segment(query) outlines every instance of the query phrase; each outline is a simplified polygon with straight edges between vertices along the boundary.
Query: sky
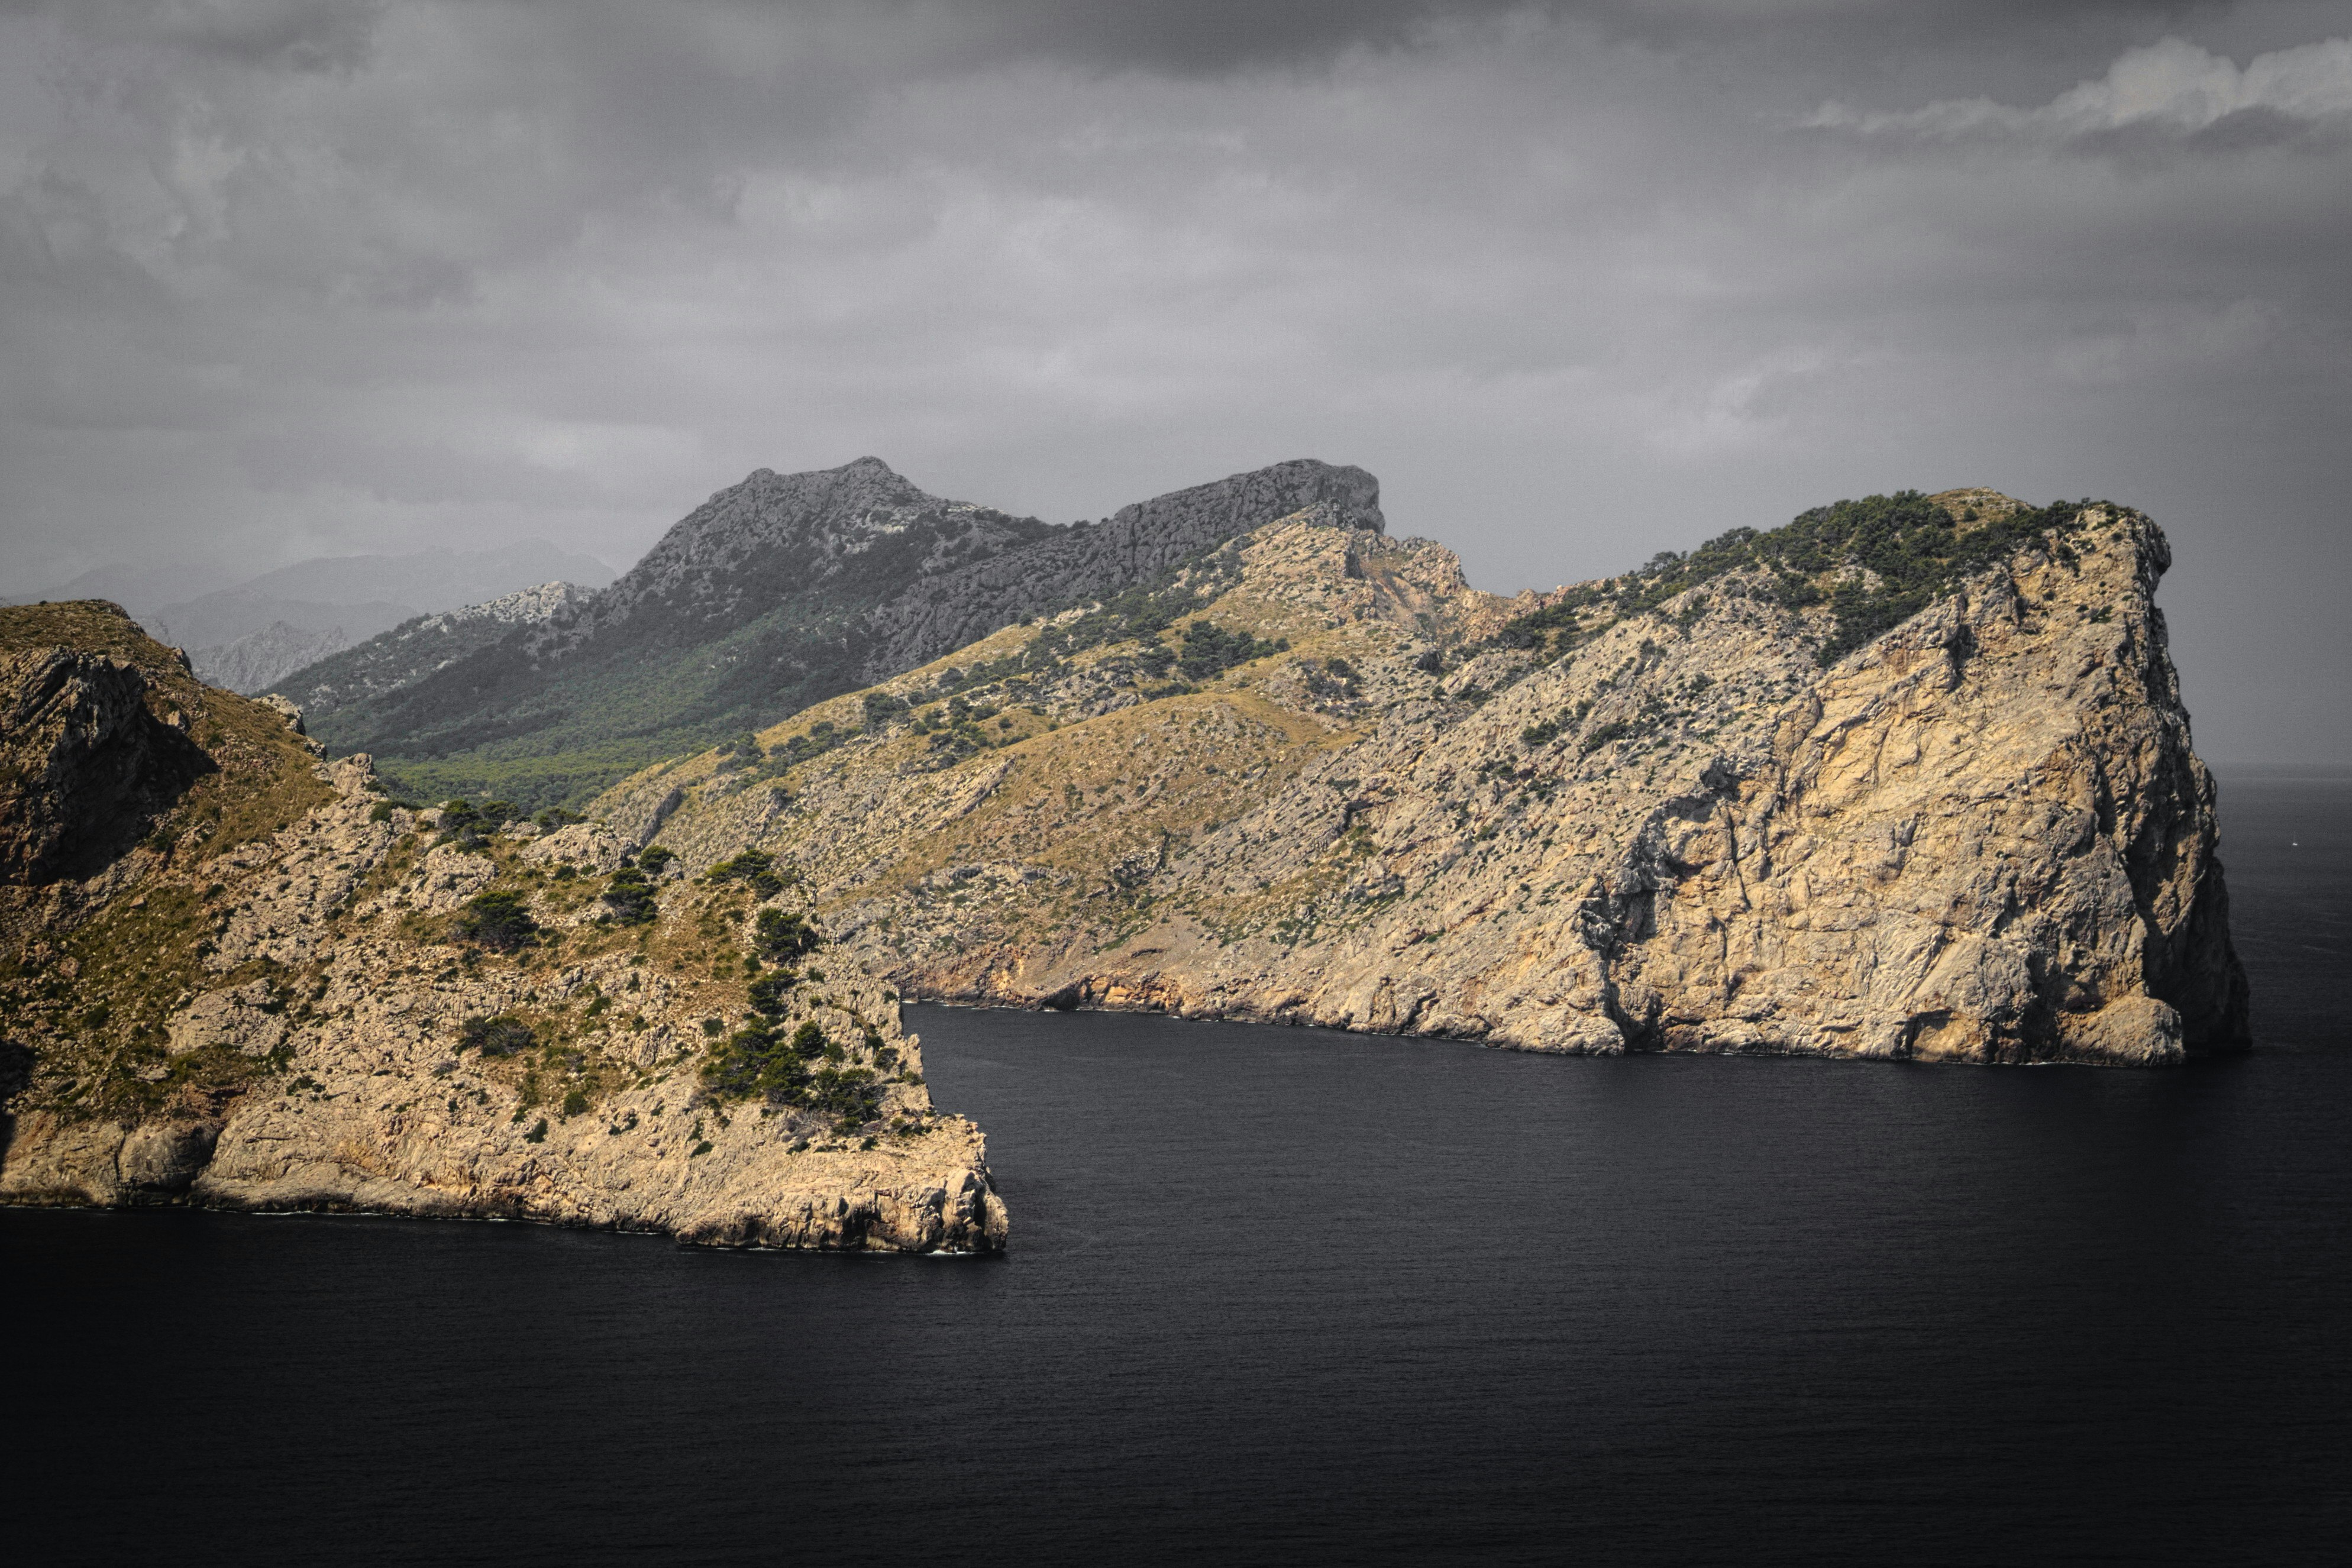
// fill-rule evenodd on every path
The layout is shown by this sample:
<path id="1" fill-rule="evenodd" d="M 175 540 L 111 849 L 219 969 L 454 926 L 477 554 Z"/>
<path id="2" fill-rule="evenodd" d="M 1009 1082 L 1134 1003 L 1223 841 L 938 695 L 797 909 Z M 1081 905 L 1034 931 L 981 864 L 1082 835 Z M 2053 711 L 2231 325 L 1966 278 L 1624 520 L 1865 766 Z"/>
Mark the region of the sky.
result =
<path id="1" fill-rule="evenodd" d="M 0 592 L 32 592 L 104 562 L 242 576 L 312 556 L 548 539 L 625 565 L 701 499 L 761 466 L 793 472 L 877 455 L 929 492 L 1062 521 L 1295 455 L 1361 465 L 1380 476 L 1391 528 L 1457 549 L 1475 583 L 1501 592 L 1587 578 L 1848 495 L 1984 484 L 2036 502 L 2086 495 L 2141 506 L 2168 528 L 2178 559 L 2162 593 L 2201 753 L 2221 764 L 2352 761 L 2352 489 L 2334 472 L 2352 440 L 2352 7 L 2346 5 L 1650 0 L 1578 5 L 1054 0 L 407 4 L 395 0 L 0 0 Z"/>

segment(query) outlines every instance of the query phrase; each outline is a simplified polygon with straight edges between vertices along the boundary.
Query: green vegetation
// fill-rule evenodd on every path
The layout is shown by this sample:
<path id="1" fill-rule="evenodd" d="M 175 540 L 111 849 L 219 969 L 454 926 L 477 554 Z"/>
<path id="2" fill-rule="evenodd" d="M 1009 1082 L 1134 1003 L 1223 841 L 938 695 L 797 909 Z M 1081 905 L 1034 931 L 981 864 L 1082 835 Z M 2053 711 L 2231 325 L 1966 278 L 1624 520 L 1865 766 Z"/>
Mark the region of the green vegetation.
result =
<path id="1" fill-rule="evenodd" d="M 758 898 L 766 899 L 781 892 L 786 884 L 785 879 L 773 869 L 773 856 L 766 852 L 747 850 L 730 859 L 714 864 L 705 874 L 711 883 L 740 882 L 749 887 Z"/>
<path id="2" fill-rule="evenodd" d="M 757 956 L 770 963 L 782 964 L 809 954 L 823 945 L 824 938 L 814 924 L 799 913 L 773 908 L 762 908 L 756 921 L 752 944 Z"/>
<path id="3" fill-rule="evenodd" d="M 1568 590 L 1554 603 L 1508 622 L 1494 639 L 1501 646 L 1538 650 L 1556 659 L 1577 645 L 1585 620 L 1597 616 L 1601 626 L 1654 610 L 1677 595 L 1735 571 L 1768 571 L 1771 580 L 1759 592 L 1794 610 L 1827 601 L 1833 615 L 1832 630 L 1817 654 L 1825 665 L 1894 627 L 1954 589 L 1963 578 L 1999 560 L 2043 533 L 2074 531 L 2088 500 L 2019 510 L 1995 519 L 1960 519 L 1915 489 L 1813 508 L 1777 530 L 1734 528 L 1685 554 L 1663 550 L 1634 572 Z M 1708 607 L 1699 602 L 1680 618 L 1685 630 Z"/>
<path id="4" fill-rule="evenodd" d="M 624 864 L 613 875 L 601 897 L 614 924 L 628 925 L 651 924 L 656 917 L 658 912 L 656 898 L 646 872 L 636 865 Z"/>
<path id="5" fill-rule="evenodd" d="M 773 1104 L 801 1106 L 835 1121 L 837 1131 L 851 1131 L 879 1114 L 883 1091 L 873 1070 L 849 1063 L 846 1051 L 813 1021 L 804 1021 L 788 1036 L 763 1019 L 754 1019 L 710 1051 L 700 1071 L 704 1089 L 719 1101 L 761 1098 Z"/>
<path id="6" fill-rule="evenodd" d="M 452 921 L 453 934 L 482 948 L 496 952 L 511 952 L 531 940 L 539 929 L 522 894 L 509 890 L 493 890 L 473 897 Z"/>
<path id="7" fill-rule="evenodd" d="M 1196 622 L 1186 630 L 1184 650 L 1175 665 L 1188 680 L 1202 681 L 1244 663 L 1288 649 L 1287 640 L 1268 641 L 1255 638 L 1246 632 L 1234 632 L 1209 622 Z"/>

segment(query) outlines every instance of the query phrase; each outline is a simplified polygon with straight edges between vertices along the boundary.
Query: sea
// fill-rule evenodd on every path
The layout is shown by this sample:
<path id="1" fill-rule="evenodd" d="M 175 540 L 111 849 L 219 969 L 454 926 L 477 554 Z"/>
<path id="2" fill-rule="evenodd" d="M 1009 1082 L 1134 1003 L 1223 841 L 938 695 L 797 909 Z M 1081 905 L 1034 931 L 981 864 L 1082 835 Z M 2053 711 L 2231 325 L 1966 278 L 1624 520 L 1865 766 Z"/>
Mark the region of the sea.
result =
<path id="1" fill-rule="evenodd" d="M 1766 1059 L 1534 1057 L 1472 1046 L 1129 1016 L 913 1009 L 938 1100 L 981 1121 L 1014 1229 L 1003 1259 L 875 1258 L 685 1249 L 659 1239 L 524 1226 L 346 1217 L 0 1211 L 6 1447 L 0 1538 L 12 1563 L 2343 1563 L 2352 1547 L 2352 777 L 2243 771 L 2222 778 L 2223 850 L 2260 1049 L 2178 1071 L 1972 1068 Z"/>

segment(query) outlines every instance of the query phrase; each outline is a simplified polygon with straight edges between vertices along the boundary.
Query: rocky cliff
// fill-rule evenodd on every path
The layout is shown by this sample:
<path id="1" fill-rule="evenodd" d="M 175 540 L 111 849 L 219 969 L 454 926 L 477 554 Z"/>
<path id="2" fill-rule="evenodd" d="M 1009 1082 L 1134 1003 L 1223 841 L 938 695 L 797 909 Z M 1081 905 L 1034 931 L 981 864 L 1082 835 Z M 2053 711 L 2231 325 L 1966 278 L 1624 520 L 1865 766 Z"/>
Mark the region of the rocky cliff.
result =
<path id="1" fill-rule="evenodd" d="M 1391 540 L 1326 503 L 1189 565 L 1160 590 L 1003 631 L 909 674 L 819 707 L 736 747 L 648 770 L 599 804 L 618 831 L 704 865 L 753 845 L 801 876 L 842 941 L 912 995 L 1018 1006 L 1106 1006 L 1465 1038 L 1534 1050 L 1766 1051 L 1953 1061 L 2159 1063 L 2246 1043 L 2245 984 L 2230 944 L 2209 774 L 2194 756 L 2153 592 L 2169 555 L 2143 515 L 2102 502 L 2034 509 L 1984 490 L 1842 503 L 1766 535 L 1745 529 L 1620 579 L 1507 601 L 1469 589 L 1450 554 L 1423 540 Z"/>
<path id="2" fill-rule="evenodd" d="M 463 809 L 418 813 L 384 800 L 364 757 L 324 763 L 291 709 L 205 687 L 110 604 L 0 610 L 0 1202 L 91 1204 L 183 1202 L 250 1209 L 326 1208 L 533 1219 L 672 1233 L 692 1242 L 973 1252 L 1002 1248 L 1007 1230 L 976 1127 L 931 1108 L 918 1041 L 900 1029 L 895 992 L 820 942 L 798 902 L 768 875 L 686 883 L 656 856 L 634 865 L 609 831 L 583 824 L 549 831 Z"/>

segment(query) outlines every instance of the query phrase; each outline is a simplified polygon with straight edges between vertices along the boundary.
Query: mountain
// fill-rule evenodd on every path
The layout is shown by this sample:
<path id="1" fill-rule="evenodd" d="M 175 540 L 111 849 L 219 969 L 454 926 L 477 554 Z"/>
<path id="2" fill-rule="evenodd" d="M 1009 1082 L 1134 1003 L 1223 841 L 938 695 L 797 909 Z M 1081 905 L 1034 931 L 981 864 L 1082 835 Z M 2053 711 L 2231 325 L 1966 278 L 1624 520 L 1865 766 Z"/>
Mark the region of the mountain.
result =
<path id="1" fill-rule="evenodd" d="M 2210 776 L 2195 756 L 2154 596 L 2169 549 L 2144 515 L 2104 501 L 2033 507 L 1983 489 L 1844 501 L 1610 579 L 1507 600 L 1471 589 L 1450 551 L 1381 530 L 1366 476 L 1330 468 L 1207 487 L 1082 533 L 908 501 L 902 481 L 858 466 L 759 486 L 623 596 L 524 620 L 493 651 L 669 634 L 763 623 L 761 549 L 797 550 L 811 573 L 916 535 L 929 570 L 834 623 L 885 664 L 954 635 L 970 598 L 1006 594 L 1008 624 L 754 734 L 643 769 L 598 799 L 593 821 L 520 822 L 504 805 L 415 810 L 386 797 L 364 756 L 326 762 L 290 702 L 217 691 L 107 602 L 0 611 L 0 1202 L 384 1210 L 661 1230 L 690 1241 L 912 1251 L 1001 1249 L 1008 1230 L 977 1127 L 932 1106 L 900 997 L 1293 1022 L 1567 1052 L 1767 1052 L 1944 1061 L 2160 1065 L 2248 1044 L 2246 982 L 2231 946 Z M 1295 482 L 1317 498 L 1202 548 Z M 1040 544 L 1031 575 L 972 570 Z"/>
<path id="2" fill-rule="evenodd" d="M 894 995 L 807 928 L 800 901 L 778 886 L 666 877 L 654 856 L 630 866 L 612 832 L 421 814 L 383 800 L 364 758 L 324 763 L 288 706 L 208 688 L 110 602 L 0 610 L 0 1203 L 355 1210 L 537 1220 L 668 1233 L 696 1242 L 928 1252 L 999 1250 L 1008 1229 L 975 1126 L 934 1110 Z"/>
<path id="3" fill-rule="evenodd" d="M 2038 508 L 1979 489 L 1839 503 L 1767 534 L 1747 528 L 1626 576 L 1507 601 L 1468 588 L 1452 554 L 1423 540 L 1391 540 L 1325 505 L 1264 527 L 1143 593 L 991 636 L 734 745 L 646 770 L 591 808 L 631 841 L 667 847 L 698 871 L 754 849 L 806 888 L 840 944 L 910 996 L 1008 1006 L 1097 1006 L 1472 1039 L 1532 1050 L 1757 1051 L 1989 1061 L 2166 1062 L 2247 1042 L 2247 987 L 2231 946 L 2210 776 L 2194 754 L 2153 594 L 2169 550 L 2143 515 L 2102 502 Z"/>
<path id="4" fill-rule="evenodd" d="M 280 626 L 292 635 L 321 640 L 331 635 L 335 647 L 347 646 L 352 637 L 369 638 L 417 614 L 420 608 L 407 601 L 379 599 L 338 602 L 277 597 L 239 587 L 181 603 L 160 607 L 137 617 L 160 638 L 186 648 L 222 649 Z"/>
<path id="5" fill-rule="evenodd" d="M 342 632 L 347 643 L 366 640 L 419 615 L 480 602 L 556 579 L 603 588 L 614 576 L 601 561 L 536 539 L 481 551 L 459 552 L 444 547 L 404 554 L 322 558 L 294 564 L 205 594 L 155 606 L 131 601 L 133 614 L 159 636 L 193 649 L 227 644 L 281 622 L 302 632 Z"/>
<path id="6" fill-rule="evenodd" d="M 303 708 L 323 713 L 360 704 L 415 683 L 471 653 L 494 644 L 516 631 L 576 610 L 593 595 L 579 584 L 553 580 L 476 604 L 415 618 L 353 648 L 329 651 L 281 672 L 268 684 Z"/>
<path id="7" fill-rule="evenodd" d="M 206 683 L 245 695 L 258 695 L 291 673 L 342 650 L 349 643 L 340 624 L 321 632 L 305 632 L 281 621 L 231 642 L 196 650 L 190 655 L 193 671 Z"/>
<path id="8" fill-rule="evenodd" d="M 1381 527 L 1376 482 L 1364 471 L 1308 461 L 1289 462 L 1128 507 L 1108 520 L 1061 527 L 928 495 L 870 456 L 832 470 L 782 476 L 762 469 L 689 514 L 616 583 L 583 603 L 391 688 L 344 688 L 336 672 L 295 676 L 312 730 L 337 751 L 369 751 L 395 784 L 426 800 L 491 792 L 531 806 L 580 800 L 647 763 L 766 723 L 938 654 L 997 626 L 1082 599 L 1132 588 L 1240 532 L 1327 500 L 1364 527 Z"/>
<path id="9" fill-rule="evenodd" d="M 82 571 L 65 582 L 34 592 L 0 596 L 0 606 L 89 600 L 117 602 L 130 608 L 134 617 L 151 617 L 157 608 L 189 597 L 235 586 L 244 574 L 230 567 L 209 561 L 141 565 L 115 561 Z"/>

